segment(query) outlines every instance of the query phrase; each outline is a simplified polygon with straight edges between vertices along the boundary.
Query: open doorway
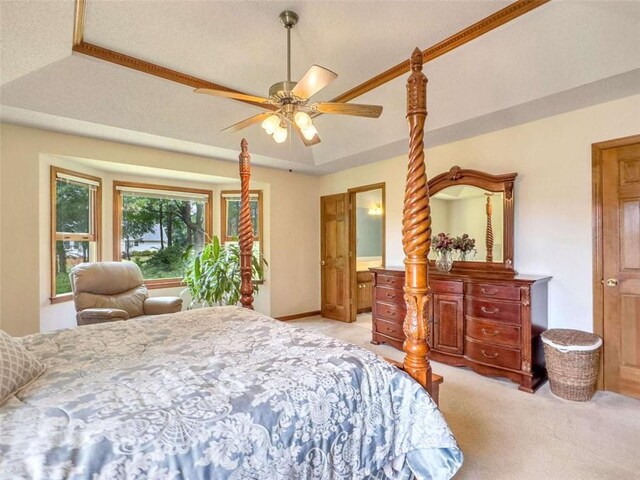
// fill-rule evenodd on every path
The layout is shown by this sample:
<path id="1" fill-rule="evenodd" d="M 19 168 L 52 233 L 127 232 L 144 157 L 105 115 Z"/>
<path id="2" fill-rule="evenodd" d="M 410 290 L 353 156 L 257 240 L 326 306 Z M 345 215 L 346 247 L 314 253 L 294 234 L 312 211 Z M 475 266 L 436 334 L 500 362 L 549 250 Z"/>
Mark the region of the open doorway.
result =
<path id="1" fill-rule="evenodd" d="M 347 322 L 355 322 L 368 328 L 371 326 L 371 310 L 373 302 L 373 278 L 369 268 L 385 268 L 385 183 L 379 183 L 349 189 L 347 193 L 340 193 L 321 197 L 320 213 L 321 231 L 321 315 L 326 318 Z"/>
<path id="2" fill-rule="evenodd" d="M 386 212 L 385 197 L 385 183 L 380 183 L 348 189 L 351 216 L 350 229 L 350 251 L 354 253 L 350 258 L 350 268 L 352 308 L 352 320 L 364 327 L 370 328 L 371 322 L 371 312 L 373 300 L 373 277 L 369 268 L 385 268 L 385 216 Z"/>

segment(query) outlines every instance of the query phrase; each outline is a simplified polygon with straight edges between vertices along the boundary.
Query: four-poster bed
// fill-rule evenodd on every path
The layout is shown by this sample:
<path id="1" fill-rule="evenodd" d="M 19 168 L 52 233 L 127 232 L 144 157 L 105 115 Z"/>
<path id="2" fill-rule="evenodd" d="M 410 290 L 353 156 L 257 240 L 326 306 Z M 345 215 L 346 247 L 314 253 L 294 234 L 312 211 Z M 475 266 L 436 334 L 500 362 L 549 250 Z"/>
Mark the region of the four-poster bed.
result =
<path id="1" fill-rule="evenodd" d="M 432 372 L 428 356 L 428 307 L 429 297 L 427 257 L 431 242 L 431 222 L 424 150 L 424 129 L 427 112 L 427 79 L 422 71 L 423 63 L 421 51 L 417 48 L 413 52 L 410 60 L 411 74 L 407 82 L 407 117 L 410 129 L 408 170 L 404 197 L 402 241 L 405 255 L 405 287 L 406 316 L 403 327 L 406 338 L 404 345 L 406 355 L 403 365 L 391 362 L 403 369 L 430 393 L 436 393 L 434 396 L 437 402 L 437 386 L 442 382 L 442 377 L 436 376 L 436 389 L 432 389 Z M 249 206 L 250 158 L 247 141 L 243 139 L 241 143 L 241 153 L 239 157 L 241 182 L 241 208 L 239 232 L 242 271 L 241 302 L 244 307 L 252 309 L 253 293 L 251 274 L 252 244 L 253 234 Z"/>
<path id="2" fill-rule="evenodd" d="M 407 301 L 410 306 L 405 326 L 408 333 L 406 370 L 418 382 L 369 351 L 348 343 L 293 327 L 253 311 L 253 286 L 251 280 L 252 230 L 249 206 L 250 159 L 247 142 L 242 140 L 240 157 L 241 201 L 239 236 L 241 255 L 241 306 L 206 308 L 159 316 L 151 320 L 128 320 L 33 335 L 20 339 L 24 348 L 47 366 L 44 373 L 0 404 L 0 478 L 94 479 L 101 478 L 165 478 L 302 479 L 331 478 L 336 480 L 425 478 L 443 480 L 451 478 L 462 464 L 462 454 L 439 409 L 424 389 L 430 382 L 424 306 L 427 289 L 426 266 L 421 256 L 428 246 L 429 217 L 421 139 L 424 117 L 424 100 L 409 110 L 412 149 L 405 204 L 404 242 L 407 255 Z M 424 84 L 414 57 L 409 94 L 424 95 Z"/>

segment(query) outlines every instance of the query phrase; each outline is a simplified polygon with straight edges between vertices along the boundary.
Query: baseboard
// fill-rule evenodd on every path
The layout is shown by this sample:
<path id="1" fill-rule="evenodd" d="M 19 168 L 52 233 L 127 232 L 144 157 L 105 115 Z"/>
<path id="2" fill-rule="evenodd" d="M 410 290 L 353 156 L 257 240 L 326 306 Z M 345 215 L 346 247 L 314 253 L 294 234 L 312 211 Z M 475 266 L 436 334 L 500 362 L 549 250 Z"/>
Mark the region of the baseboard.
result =
<path id="1" fill-rule="evenodd" d="M 296 314 L 278 317 L 274 317 L 278 320 L 285 321 L 298 319 L 308 317 L 319 315 L 320 315 L 321 311 L 310 311 L 312 312 L 307 312 Z"/>

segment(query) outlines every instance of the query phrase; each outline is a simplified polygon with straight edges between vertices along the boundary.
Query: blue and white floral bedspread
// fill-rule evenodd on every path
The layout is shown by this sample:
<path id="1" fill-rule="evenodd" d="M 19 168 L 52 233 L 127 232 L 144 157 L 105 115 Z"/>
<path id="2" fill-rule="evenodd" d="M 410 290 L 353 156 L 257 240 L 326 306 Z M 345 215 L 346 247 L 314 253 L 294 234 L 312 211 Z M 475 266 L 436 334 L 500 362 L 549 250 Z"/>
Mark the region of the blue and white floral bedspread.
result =
<path id="1" fill-rule="evenodd" d="M 348 343 L 294 328 L 256 313 L 235 307 L 220 307 L 34 335 L 24 338 L 24 345 L 47 364 L 47 371 L 36 381 L 0 406 L 0 478 L 5 479 L 227 479 L 306 479 L 329 480 L 374 479 L 409 479 L 413 472 L 418 479 L 450 479 L 462 463 L 462 455 L 442 415 L 419 384 L 372 353 Z"/>

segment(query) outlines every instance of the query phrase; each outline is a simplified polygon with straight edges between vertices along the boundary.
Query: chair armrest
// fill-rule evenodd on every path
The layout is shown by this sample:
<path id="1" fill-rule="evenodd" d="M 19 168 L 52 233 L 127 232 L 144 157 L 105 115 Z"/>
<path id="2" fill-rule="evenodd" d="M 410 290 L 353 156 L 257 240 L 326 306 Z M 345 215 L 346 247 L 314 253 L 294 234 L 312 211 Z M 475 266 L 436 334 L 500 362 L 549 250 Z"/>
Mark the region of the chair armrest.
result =
<path id="1" fill-rule="evenodd" d="M 145 300 L 143 306 L 145 315 L 155 315 L 179 312 L 182 307 L 183 300 L 178 297 L 150 297 Z"/>
<path id="2" fill-rule="evenodd" d="M 127 320 L 129 316 L 127 312 L 123 310 L 111 308 L 94 308 L 90 309 L 86 309 L 77 313 L 77 321 L 78 325 L 85 325 L 123 320 Z"/>

